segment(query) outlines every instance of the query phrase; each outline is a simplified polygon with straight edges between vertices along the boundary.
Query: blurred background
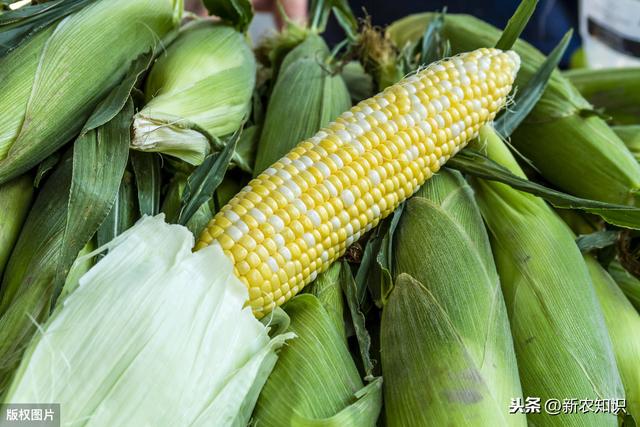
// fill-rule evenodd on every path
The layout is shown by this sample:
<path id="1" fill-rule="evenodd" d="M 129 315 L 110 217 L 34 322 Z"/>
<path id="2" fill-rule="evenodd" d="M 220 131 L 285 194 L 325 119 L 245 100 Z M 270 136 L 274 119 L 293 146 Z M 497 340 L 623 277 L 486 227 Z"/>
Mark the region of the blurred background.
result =
<path id="1" fill-rule="evenodd" d="M 549 53 L 567 31 L 573 27 L 574 35 L 560 65 L 566 68 L 572 60 L 581 64 L 584 60 L 583 50 L 591 67 L 598 68 L 606 66 L 640 66 L 640 1 L 634 0 L 540 0 L 534 15 L 522 36 L 544 53 Z M 383 27 L 408 14 L 446 9 L 450 13 L 470 13 L 502 29 L 518 5 L 519 0 L 479 0 L 475 1 L 461 0 L 394 0 L 390 1 L 348 0 L 353 12 L 360 19 L 370 15 L 373 25 Z M 250 29 L 251 38 L 256 42 L 284 24 L 275 0 L 253 0 L 254 7 L 257 13 Z M 309 0 L 280 0 L 281 8 L 292 21 L 305 22 Z M 334 45 L 345 37 L 337 23 L 334 19 L 329 25 L 324 35 L 329 44 Z M 187 8 L 195 13 L 207 14 L 200 0 L 186 0 Z"/>
<path id="2" fill-rule="evenodd" d="M 446 7 L 450 13 L 468 13 L 502 28 L 515 10 L 519 2 L 515 0 L 478 0 L 473 2 L 466 0 L 394 0 L 390 1 L 348 0 L 355 15 L 360 18 L 370 15 L 374 25 L 384 27 L 396 20 L 411 13 L 440 10 Z M 578 28 L 578 0 L 541 0 L 531 21 L 523 35 L 523 37 L 547 54 L 570 28 Z M 266 0 L 257 0 L 253 2 L 257 13 L 250 31 L 255 42 L 283 23 L 274 1 Z M 287 15 L 296 21 L 305 21 L 308 4 L 308 0 L 281 0 L 280 2 Z M 334 19 L 329 25 L 325 34 L 327 41 L 331 44 L 339 43 L 345 36 Z M 207 14 L 200 0 L 187 0 L 187 8 L 199 14 Z M 564 59 L 565 65 L 571 55 L 580 44 L 576 33 Z"/>

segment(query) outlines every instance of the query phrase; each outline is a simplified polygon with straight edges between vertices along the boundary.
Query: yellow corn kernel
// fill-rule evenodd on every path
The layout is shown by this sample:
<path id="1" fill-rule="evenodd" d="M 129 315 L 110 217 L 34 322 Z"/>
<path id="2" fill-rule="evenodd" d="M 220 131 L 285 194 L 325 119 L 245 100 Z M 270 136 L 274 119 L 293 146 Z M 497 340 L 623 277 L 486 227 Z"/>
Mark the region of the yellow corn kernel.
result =
<path id="1" fill-rule="evenodd" d="M 235 272 L 250 290 L 250 304 L 256 316 L 261 317 L 287 300 L 343 254 L 348 247 L 410 196 L 452 156 L 477 136 L 480 126 L 493 119 L 506 100 L 520 65 L 517 53 L 484 48 L 435 63 L 357 105 L 298 146 L 252 181 L 213 218 L 201 236 L 196 249 L 219 241 L 236 266 Z M 261 240 L 270 239 L 275 245 L 259 245 L 257 249 L 229 247 L 229 240 L 241 245 L 245 236 L 256 232 L 255 224 L 270 223 L 269 233 L 261 232 Z M 259 210 L 265 201 L 272 207 L 273 200 L 277 203 L 278 210 L 251 214 L 253 208 Z M 256 250 L 262 261 L 256 264 Z M 244 218 L 245 213 L 251 216 L 250 222 Z"/>

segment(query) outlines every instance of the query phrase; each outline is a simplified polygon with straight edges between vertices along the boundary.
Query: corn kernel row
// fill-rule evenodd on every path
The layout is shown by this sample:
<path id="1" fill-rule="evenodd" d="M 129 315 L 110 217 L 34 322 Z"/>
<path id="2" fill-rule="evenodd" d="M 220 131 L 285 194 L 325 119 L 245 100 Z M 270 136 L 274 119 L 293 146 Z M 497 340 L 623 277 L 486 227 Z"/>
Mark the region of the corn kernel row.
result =
<path id="1" fill-rule="evenodd" d="M 348 247 L 387 216 L 469 141 L 474 138 L 482 125 L 492 120 L 505 103 L 519 66 L 518 54 L 492 49 L 480 49 L 435 63 L 353 107 L 312 137 L 300 143 L 284 157 L 253 180 L 214 217 L 200 237 L 196 250 L 217 241 L 234 262 L 236 275 L 248 285 L 251 306 L 258 318 L 288 300 L 344 253 Z"/>

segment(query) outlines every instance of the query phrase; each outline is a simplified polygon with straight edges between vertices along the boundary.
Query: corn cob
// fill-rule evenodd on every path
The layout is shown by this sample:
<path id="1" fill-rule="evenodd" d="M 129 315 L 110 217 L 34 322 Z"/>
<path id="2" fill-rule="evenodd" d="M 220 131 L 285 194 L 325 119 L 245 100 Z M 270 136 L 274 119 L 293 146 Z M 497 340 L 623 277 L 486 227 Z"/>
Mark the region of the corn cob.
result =
<path id="1" fill-rule="evenodd" d="M 345 252 L 346 248 L 390 213 L 475 136 L 482 125 L 492 120 L 505 103 L 519 67 L 519 57 L 511 51 L 505 52 L 495 49 L 479 49 L 432 65 L 358 104 L 312 137 L 302 142 L 271 167 L 264 171 L 218 212 L 201 235 L 196 250 L 217 241 L 234 263 L 236 275 L 249 287 L 249 302 L 258 318 L 288 300 Z"/>
<path id="2" fill-rule="evenodd" d="M 552 74 L 548 84 L 538 103 L 512 136 L 511 142 L 519 152 L 531 160 L 547 181 L 566 191 L 581 197 L 619 204 L 633 204 L 640 203 L 637 195 L 640 190 L 640 166 L 603 119 L 591 113 L 593 107 L 557 69 Z M 501 30 L 470 15 L 447 14 L 444 19 L 443 35 L 450 43 L 453 53 L 495 45 L 501 34 Z M 428 22 L 439 15 L 434 13 L 425 13 L 410 16 L 394 23 L 387 30 L 390 37 L 401 47 L 420 38 Z M 522 57 L 522 66 L 514 85 L 522 87 L 529 81 L 544 61 L 546 57 L 531 45 L 519 39 L 513 49 Z"/>
<path id="3" fill-rule="evenodd" d="M 120 82 L 137 56 L 158 47 L 161 39 L 178 26 L 182 10 L 182 0 L 98 0 L 50 26 L 4 57 L 0 59 L 0 161 L 0 184 L 28 170 L 58 149 L 78 133 L 99 102 Z"/>

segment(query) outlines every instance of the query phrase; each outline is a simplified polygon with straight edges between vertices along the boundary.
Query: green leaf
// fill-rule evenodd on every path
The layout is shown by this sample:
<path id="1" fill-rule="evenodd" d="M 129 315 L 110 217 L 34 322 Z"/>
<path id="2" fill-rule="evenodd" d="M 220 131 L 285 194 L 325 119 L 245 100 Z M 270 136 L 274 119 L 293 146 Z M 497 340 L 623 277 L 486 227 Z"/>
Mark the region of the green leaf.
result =
<path id="1" fill-rule="evenodd" d="M 342 261 L 339 279 L 343 287 L 343 292 L 345 293 L 348 307 L 350 312 L 350 316 L 354 327 L 365 374 L 365 379 L 369 381 L 373 380 L 373 374 L 374 364 L 370 356 L 371 338 L 366 328 L 366 319 L 360 308 L 360 302 L 358 298 L 356 285 L 350 269 L 346 261 Z"/>
<path id="2" fill-rule="evenodd" d="M 510 18 L 495 47 L 502 50 L 507 50 L 511 49 L 521 34 L 535 10 L 538 0 L 522 0 L 512 17 Z"/>
<path id="3" fill-rule="evenodd" d="M 140 215 L 146 215 L 153 216 L 159 213 L 160 205 L 160 194 L 162 182 L 161 178 L 160 161 L 159 156 L 154 153 L 148 153 L 131 151 L 130 155 L 135 177 Z"/>
<path id="4" fill-rule="evenodd" d="M 80 251 L 91 238 L 109 213 L 118 193 L 118 189 L 127 163 L 130 138 L 130 128 L 133 112 L 133 104 L 130 99 L 125 107 L 109 124 L 78 138 L 74 144 L 72 177 L 66 216 L 66 223 L 63 235 L 60 258 L 58 265 L 55 282 L 54 299 L 56 298 L 72 264 Z"/>
<path id="5" fill-rule="evenodd" d="M 149 66 L 153 58 L 153 50 L 149 50 L 136 58 L 132 63 L 127 73 L 120 84 L 111 91 L 108 96 L 99 103 L 94 111 L 85 124 L 81 134 L 82 135 L 91 130 L 103 125 L 111 120 L 124 108 L 125 104 L 129 98 L 132 90 L 141 76 Z"/>
<path id="6" fill-rule="evenodd" d="M 420 60 L 421 64 L 426 65 L 443 58 L 443 45 L 444 39 L 442 36 L 442 30 L 444 23 L 444 18 L 446 11 L 445 9 L 441 14 L 438 14 L 436 18 L 430 21 L 427 25 L 421 41 L 421 51 Z"/>
<path id="7" fill-rule="evenodd" d="M 338 23 L 345 33 L 349 41 L 355 41 L 358 34 L 358 23 L 347 1 L 345 0 L 332 0 L 331 3 L 332 7 L 332 11 Z"/>
<path id="8" fill-rule="evenodd" d="M 331 12 L 333 12 L 338 23 L 345 33 L 350 41 L 355 41 L 358 34 L 358 23 L 347 1 L 345 0 L 313 0 L 309 9 L 310 23 L 309 27 L 315 32 L 319 34 L 324 32 Z"/>
<path id="9" fill-rule="evenodd" d="M 0 15 L 0 58 L 19 46 L 41 30 L 52 24 L 56 21 L 96 0 L 56 0 L 38 4 L 24 6 L 18 9 L 4 13 Z"/>
<path id="10" fill-rule="evenodd" d="M 254 126 L 245 127 L 242 132 L 237 145 L 236 150 L 232 158 L 232 162 L 241 170 L 249 174 L 253 174 L 253 168 L 256 154 L 257 146 L 260 137 L 261 129 L 259 125 L 252 125 Z"/>
<path id="11" fill-rule="evenodd" d="M 208 9 L 209 13 L 218 17 L 235 27 L 239 32 L 245 32 L 248 28 L 253 18 L 253 9 L 250 1 L 246 0 L 203 0 L 204 5 Z"/>
<path id="12" fill-rule="evenodd" d="M 240 132 L 236 132 L 229 140 L 222 151 L 213 154 L 207 157 L 200 166 L 198 166 L 188 178 L 181 201 L 181 208 L 177 223 L 185 225 L 201 206 L 201 205 L 211 198 L 223 179 L 229 164 L 235 151 L 235 148 L 240 137 Z"/>
<path id="13" fill-rule="evenodd" d="M 7 264 L 0 290 L 0 395 L 1 397 L 21 359 L 26 346 L 37 329 L 35 321 L 40 324 L 48 318 L 61 241 L 66 218 L 66 207 L 71 179 L 72 161 L 70 149 L 44 184 L 36 198 Z"/>
<path id="14" fill-rule="evenodd" d="M 389 223 L 389 227 L 384 235 L 383 234 L 380 250 L 376 256 L 376 260 L 381 272 L 381 292 L 380 297 L 383 305 L 386 301 L 388 296 L 393 286 L 392 266 L 393 262 L 393 237 L 404 208 L 404 204 L 402 202 L 394 212 Z"/>
<path id="15" fill-rule="evenodd" d="M 58 151 L 45 159 L 39 164 L 36 173 L 33 186 L 34 185 L 35 188 L 39 188 L 41 182 L 45 177 L 57 164 L 60 160 L 61 155 Z"/>
<path id="16" fill-rule="evenodd" d="M 618 260 L 617 260 L 609 264 L 608 269 L 609 273 L 614 279 L 623 292 L 629 300 L 636 308 L 640 313 L 640 280 L 623 267 Z"/>
<path id="17" fill-rule="evenodd" d="M 576 239 L 576 243 L 581 251 L 584 253 L 590 252 L 596 249 L 602 249 L 613 245 L 616 243 L 619 236 L 619 232 L 615 230 L 601 230 L 589 234 L 579 235 Z"/>
<path id="18" fill-rule="evenodd" d="M 569 209 L 577 209 L 600 216 L 608 223 L 622 227 L 634 229 L 640 229 L 640 208 L 629 206 L 619 205 L 576 197 L 556 190 L 551 189 L 519 177 L 479 152 L 465 150 L 448 161 L 447 165 L 464 173 L 481 178 L 499 182 L 506 184 L 515 189 L 536 195 L 544 199 L 556 208 Z"/>
<path id="19" fill-rule="evenodd" d="M 408 274 L 422 285 L 447 318 L 447 327 L 437 322 L 437 313 L 426 313 L 426 319 L 431 318 L 438 328 L 451 328 L 461 341 L 469 360 L 465 361 L 451 359 L 447 371 L 438 371 L 436 362 L 426 363 L 426 371 L 408 371 L 418 376 L 414 381 L 426 383 L 419 391 L 401 393 L 430 396 L 437 395 L 442 389 L 447 390 L 457 386 L 428 383 L 439 376 L 438 372 L 447 372 L 441 380 L 448 378 L 455 384 L 456 379 L 475 370 L 479 381 L 486 385 L 488 399 L 477 399 L 477 404 L 460 408 L 460 412 L 483 412 L 481 408 L 495 412 L 495 422 L 481 425 L 525 425 L 525 414 L 510 415 L 495 408 L 505 407 L 513 397 L 522 395 L 507 313 L 490 245 L 490 241 L 479 209 L 474 199 L 474 192 L 460 173 L 444 168 L 435 175 L 406 202 L 402 217 L 395 232 L 393 271 L 396 285 L 386 304 L 392 305 L 403 273 Z M 430 361 L 447 358 L 451 353 L 448 346 L 437 345 L 437 334 L 427 334 L 428 327 L 416 324 L 422 339 L 430 349 Z M 416 411 L 421 414 L 453 411 L 459 402 L 455 401 L 434 401 L 430 407 Z M 413 346 L 407 342 L 407 348 L 383 347 L 382 351 L 404 352 Z M 391 327 L 397 330 L 407 328 L 406 324 L 400 323 Z M 394 367 L 387 373 L 383 364 L 383 375 L 397 373 Z M 412 332 L 404 332 L 407 339 L 412 336 Z M 441 425 L 437 418 L 430 424 Z M 384 306 L 383 318 L 388 314 Z M 460 301 L 465 301 L 463 308 Z"/>
<path id="20" fill-rule="evenodd" d="M 138 218 L 139 207 L 137 205 L 137 198 L 135 194 L 135 189 L 133 181 L 133 176 L 131 172 L 125 171 L 119 186 L 119 190 L 113 206 L 105 220 L 97 231 L 97 245 L 102 246 L 110 242 L 115 238 L 133 226 Z"/>
<path id="21" fill-rule="evenodd" d="M 64 276 L 80 250 L 96 231 L 107 213 L 115 196 L 118 185 L 122 172 L 121 151 L 127 152 L 132 103 L 110 123 L 79 138 L 73 147 L 66 152 L 40 190 L 20 234 L 6 268 L 0 291 L 0 396 L 21 358 L 26 345 L 37 330 L 37 326 L 48 318 L 56 296 L 64 282 Z"/>
<path id="22" fill-rule="evenodd" d="M 569 30 L 564 36 L 560 42 L 553 50 L 537 71 L 527 83 L 522 90 L 517 93 L 514 99 L 514 106 L 505 110 L 503 114 L 496 120 L 494 126 L 497 132 L 507 139 L 524 120 L 535 106 L 541 97 L 548 83 L 553 71 L 555 70 L 563 55 L 572 37 L 573 31 Z"/>

